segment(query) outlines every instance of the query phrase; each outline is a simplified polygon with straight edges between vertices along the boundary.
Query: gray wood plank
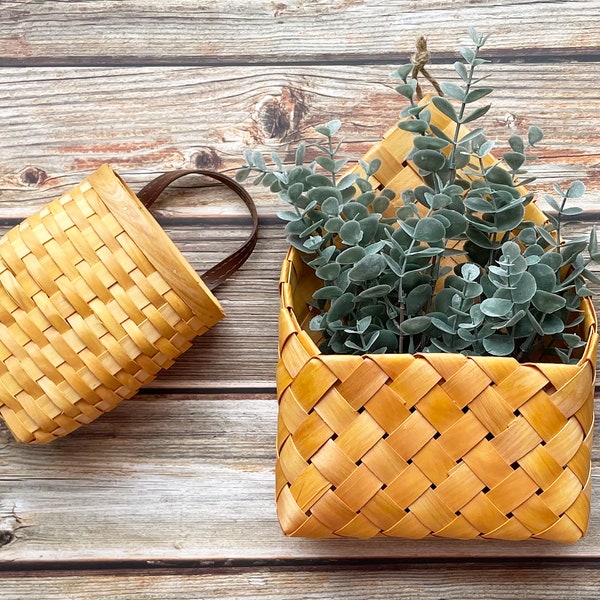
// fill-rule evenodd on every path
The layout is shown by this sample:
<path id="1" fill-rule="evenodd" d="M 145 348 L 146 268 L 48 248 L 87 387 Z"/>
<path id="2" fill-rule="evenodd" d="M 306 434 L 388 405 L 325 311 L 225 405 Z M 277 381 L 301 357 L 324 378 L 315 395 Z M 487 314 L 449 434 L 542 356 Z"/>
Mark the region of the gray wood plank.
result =
<path id="1" fill-rule="evenodd" d="M 258 561 L 302 561 L 406 559 L 445 559 L 454 560 L 501 557 L 600 558 L 600 498 L 594 494 L 590 533 L 572 546 L 542 541 L 518 542 L 430 540 L 312 540 L 284 538 L 276 521 L 274 499 L 274 453 L 277 405 L 273 396 L 238 396 L 159 395 L 137 397 L 85 428 L 46 447 L 29 447 L 16 444 L 2 426 L 0 430 L 0 461 L 3 466 L 0 487 L 0 569 L 22 564 L 33 570 L 37 564 L 67 569 L 108 562 L 116 566 L 119 561 L 161 561 L 168 565 L 196 561 L 200 564 L 246 564 Z M 600 485 L 598 449 L 594 449 L 594 490 Z"/>
<path id="2" fill-rule="evenodd" d="M 0 218 L 24 216 L 76 183 L 104 162 L 110 162 L 136 190 L 158 173 L 175 168 L 203 167 L 233 172 L 243 164 L 242 152 L 248 148 L 278 152 L 288 162 L 300 138 L 315 141 L 314 127 L 337 116 L 345 122 L 343 155 L 357 159 L 393 125 L 404 103 L 393 88 L 397 81 L 389 77 L 396 64 L 339 66 L 104 69 L 78 68 L 0 68 L 0 115 L 4 132 L 0 139 Z M 486 68 L 497 91 L 485 122 L 490 139 L 497 140 L 499 153 L 507 148 L 506 139 L 515 132 L 523 134 L 532 123 L 541 126 L 546 133 L 530 171 L 540 177 L 536 186 L 540 197 L 555 184 L 581 178 L 590 190 L 585 202 L 600 205 L 600 99 L 595 91 L 599 62 L 548 64 L 493 64 Z M 233 207 L 215 187 L 207 194 L 190 194 L 159 203 L 159 212 L 181 217 L 244 211 Z M 260 188 L 251 190 L 263 210 L 272 213 L 278 201 Z M 454 78 L 452 67 L 437 64 L 432 70 L 441 80 Z"/>
<path id="3" fill-rule="evenodd" d="M 437 597 L 446 600 L 480 600 L 487 597 L 496 600 L 512 600 L 516 598 L 534 598 L 538 600 L 589 599 L 597 598 L 600 576 L 596 563 L 576 562 L 561 565 L 539 562 L 508 563 L 500 562 L 491 564 L 459 563 L 351 568 L 345 567 L 271 568 L 264 566 L 248 568 L 211 569 L 160 573 L 117 573 L 51 574 L 35 573 L 30 576 L 0 577 L 0 600 L 39 600 L 41 589 L 45 600 L 128 600 L 134 596 L 150 600 L 172 599 L 191 600 L 220 598 L 252 600 L 313 600 L 321 598 L 338 598 L 380 600 L 396 599 L 413 600 L 430 600 Z"/>
<path id="4" fill-rule="evenodd" d="M 529 2 L 524 0 L 508 3 L 496 0 L 482 4 L 461 0 L 452 3 L 451 10 L 443 0 L 423 0 L 416 4 L 408 0 L 330 0 L 271 2 L 255 0 L 241 4 L 231 0 L 179 0 L 175 2 L 132 0 L 117 2 L 102 0 L 29 2 L 25 0 L 13 0 L 4 3 L 0 19 L 0 53 L 4 64 L 73 64 L 79 62 L 94 64 L 183 64 L 321 61 L 368 61 L 408 55 L 418 34 L 428 35 L 432 49 L 446 57 L 452 54 L 458 43 L 467 41 L 467 28 L 474 25 L 484 31 L 497 32 L 489 43 L 495 54 L 508 58 L 537 56 L 587 56 L 598 52 L 597 26 L 595 22 L 600 10 L 598 1 L 555 1 Z"/>

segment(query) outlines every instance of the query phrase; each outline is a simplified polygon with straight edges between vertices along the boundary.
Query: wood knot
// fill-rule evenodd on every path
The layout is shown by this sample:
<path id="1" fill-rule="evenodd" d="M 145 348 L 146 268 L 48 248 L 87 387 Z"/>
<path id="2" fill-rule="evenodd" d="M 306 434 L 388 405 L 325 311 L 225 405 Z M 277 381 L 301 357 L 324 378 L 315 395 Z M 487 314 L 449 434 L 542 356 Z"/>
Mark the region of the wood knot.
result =
<path id="1" fill-rule="evenodd" d="M 206 169 L 217 170 L 222 167 L 223 161 L 215 149 L 210 147 L 200 149 L 191 156 L 192 165 L 199 169 Z"/>
<path id="2" fill-rule="evenodd" d="M 0 547 L 3 546 L 10 544 L 15 538 L 14 532 L 9 530 L 0 530 Z"/>
<path id="3" fill-rule="evenodd" d="M 39 168 L 35 167 L 27 167 L 20 172 L 19 175 L 21 182 L 29 186 L 35 186 L 42 185 L 48 178 L 47 173 L 43 170 Z"/>
<path id="4" fill-rule="evenodd" d="M 255 123 L 252 132 L 253 138 L 258 142 L 263 142 L 270 139 L 288 139 L 297 136 L 298 130 L 301 120 L 308 110 L 303 92 L 289 87 L 283 87 L 280 95 L 267 95 L 256 105 L 253 119 Z"/>

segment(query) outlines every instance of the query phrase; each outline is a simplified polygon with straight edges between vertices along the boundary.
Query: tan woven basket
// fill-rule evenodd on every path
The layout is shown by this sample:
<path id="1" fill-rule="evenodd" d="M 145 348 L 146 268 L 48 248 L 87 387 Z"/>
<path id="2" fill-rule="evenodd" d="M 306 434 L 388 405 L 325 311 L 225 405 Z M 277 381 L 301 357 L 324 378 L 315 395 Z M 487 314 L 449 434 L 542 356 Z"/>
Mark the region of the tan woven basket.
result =
<path id="1" fill-rule="evenodd" d="M 92 421 L 138 391 L 191 345 L 193 338 L 205 332 L 225 315 L 221 305 L 142 203 L 107 164 L 77 186 L 11 230 L 0 239 L 0 414 L 18 442 L 46 443 Z M 149 205 L 168 182 L 156 180 L 159 184 L 146 194 Z M 181 176 L 189 172 L 173 172 Z"/>
<path id="2" fill-rule="evenodd" d="M 539 538 L 572 543 L 586 532 L 589 516 L 594 379 L 597 342 L 596 317 L 591 301 L 584 300 L 585 321 L 581 330 L 588 342 L 578 365 L 539 363 L 520 364 L 512 358 L 466 357 L 459 354 L 322 355 L 307 327 L 310 316 L 307 303 L 320 283 L 295 249 L 290 250 L 284 261 L 280 280 L 279 353 L 277 384 L 279 403 L 276 476 L 277 513 L 285 535 L 319 538 L 388 536 L 409 538 L 440 537 L 466 539 L 478 537 L 511 540 Z M 379 183 L 398 192 L 421 183 L 418 174 L 405 160 L 412 146 L 411 135 L 395 127 L 365 157 L 366 161 L 378 157 L 384 162 L 376 175 Z M 526 218 L 540 222 L 544 214 L 531 204 Z M 435 110 L 433 119 L 440 128 L 449 127 L 449 122 Z"/>

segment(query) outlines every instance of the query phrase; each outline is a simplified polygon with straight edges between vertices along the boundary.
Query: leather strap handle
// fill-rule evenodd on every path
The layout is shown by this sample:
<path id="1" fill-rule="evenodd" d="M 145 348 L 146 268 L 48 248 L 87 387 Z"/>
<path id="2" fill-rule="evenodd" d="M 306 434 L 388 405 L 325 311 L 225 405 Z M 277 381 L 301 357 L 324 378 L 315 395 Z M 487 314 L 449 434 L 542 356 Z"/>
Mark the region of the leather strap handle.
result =
<path id="1" fill-rule="evenodd" d="M 258 231 L 258 215 L 256 207 L 249 193 L 238 183 L 233 179 L 221 173 L 208 170 L 175 170 L 159 176 L 150 182 L 139 191 L 137 195 L 141 202 L 148 208 L 153 204 L 166 187 L 178 179 L 187 175 L 196 174 L 212 178 L 222 183 L 237 194 L 248 208 L 253 222 L 253 227 L 249 236 L 241 247 L 207 271 L 201 276 L 203 281 L 211 290 L 217 287 L 242 266 L 251 254 L 256 244 Z"/>

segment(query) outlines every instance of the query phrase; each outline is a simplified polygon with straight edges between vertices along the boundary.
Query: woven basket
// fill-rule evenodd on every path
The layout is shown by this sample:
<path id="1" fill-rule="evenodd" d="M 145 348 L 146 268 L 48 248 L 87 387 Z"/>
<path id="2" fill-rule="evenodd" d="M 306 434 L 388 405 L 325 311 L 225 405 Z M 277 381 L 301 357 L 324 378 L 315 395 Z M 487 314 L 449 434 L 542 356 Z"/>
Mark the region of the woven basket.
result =
<path id="1" fill-rule="evenodd" d="M 0 239 L 0 414 L 18 442 L 46 443 L 92 421 L 130 397 L 191 345 L 191 341 L 225 316 L 221 305 L 141 202 L 107 164 L 77 186 L 18 225 Z"/>
<path id="2" fill-rule="evenodd" d="M 279 356 L 277 383 L 279 405 L 276 476 L 277 513 L 285 535 L 318 538 L 391 536 L 417 539 L 432 536 L 461 539 L 486 538 L 513 540 L 540 538 L 573 543 L 586 532 L 589 516 L 595 361 L 598 340 L 595 311 L 588 298 L 582 303 L 585 316 L 581 334 L 588 340 L 579 364 L 521 363 L 506 357 L 467 357 L 457 354 L 322 355 L 307 327 L 310 316 L 307 303 L 320 284 L 297 250 L 291 249 L 285 258 L 280 279 Z M 395 127 L 366 155 L 364 160 L 383 159 L 375 182 L 399 192 L 422 183 L 418 174 L 405 160 L 412 146 L 412 135 Z M 526 218 L 540 223 L 544 214 L 530 203 Z M 441 128 L 450 127 L 449 121 L 434 110 L 433 121 Z"/>

